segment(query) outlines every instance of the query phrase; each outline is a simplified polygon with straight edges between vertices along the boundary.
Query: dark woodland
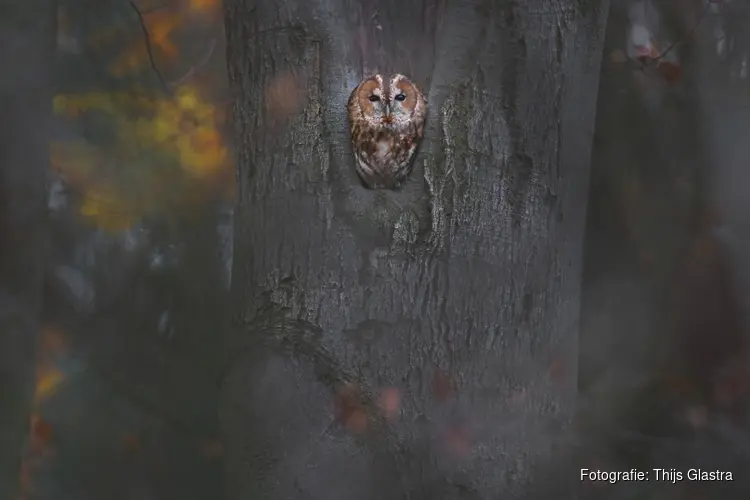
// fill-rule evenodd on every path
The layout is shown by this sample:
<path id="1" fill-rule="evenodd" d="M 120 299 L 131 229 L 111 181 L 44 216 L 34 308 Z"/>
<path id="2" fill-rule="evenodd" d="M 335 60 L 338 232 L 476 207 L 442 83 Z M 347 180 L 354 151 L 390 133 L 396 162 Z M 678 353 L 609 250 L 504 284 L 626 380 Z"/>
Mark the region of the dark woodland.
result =
<path id="1" fill-rule="evenodd" d="M 750 6 L 743 0 L 422 0 L 414 1 L 270 0 L 0 0 L 0 274 L 0 500 L 259 500 L 740 499 L 750 494 L 750 460 L 748 298 L 750 287 L 747 151 Z M 410 176 L 396 189 L 367 189 L 356 175 L 346 107 L 352 89 L 372 74 L 407 74 L 428 99 L 426 125 Z"/>

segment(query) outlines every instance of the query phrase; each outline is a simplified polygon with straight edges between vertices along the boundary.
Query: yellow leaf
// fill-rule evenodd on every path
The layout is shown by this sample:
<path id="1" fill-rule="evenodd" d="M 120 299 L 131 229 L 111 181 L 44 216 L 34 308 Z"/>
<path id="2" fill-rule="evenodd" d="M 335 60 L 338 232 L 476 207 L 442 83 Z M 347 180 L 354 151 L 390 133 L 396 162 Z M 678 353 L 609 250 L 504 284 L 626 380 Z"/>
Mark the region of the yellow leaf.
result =
<path id="1" fill-rule="evenodd" d="M 177 95 L 177 99 L 179 106 L 182 110 L 187 111 L 194 110 L 198 105 L 198 100 L 196 95 L 192 88 L 186 87 L 181 87 Z"/>
<path id="2" fill-rule="evenodd" d="M 98 228 L 113 232 L 118 232 L 130 228 L 137 219 L 134 212 L 135 207 L 131 206 L 116 197 L 111 193 L 93 191 L 85 194 L 83 203 L 81 204 L 80 213 L 92 219 Z"/>
<path id="3" fill-rule="evenodd" d="M 62 372 L 53 368 L 54 369 L 42 370 L 37 376 L 37 382 L 35 392 L 35 400 L 38 404 L 48 397 L 53 394 L 64 378 Z"/>
<path id="4" fill-rule="evenodd" d="M 188 84 L 175 89 L 175 95 L 157 99 L 141 90 L 108 94 L 97 92 L 74 95 L 60 95 L 55 98 L 55 111 L 74 118 L 89 112 L 103 113 L 115 132 L 108 147 L 96 146 L 83 140 L 52 143 L 52 166 L 62 173 L 75 192 L 82 196 L 79 213 L 102 229 L 116 231 L 128 228 L 143 216 L 160 210 L 177 208 L 182 204 L 199 202 L 204 197 L 199 193 L 212 194 L 228 192 L 232 178 L 227 148 L 220 131 L 220 115 L 212 104 L 204 99 L 199 89 Z"/>

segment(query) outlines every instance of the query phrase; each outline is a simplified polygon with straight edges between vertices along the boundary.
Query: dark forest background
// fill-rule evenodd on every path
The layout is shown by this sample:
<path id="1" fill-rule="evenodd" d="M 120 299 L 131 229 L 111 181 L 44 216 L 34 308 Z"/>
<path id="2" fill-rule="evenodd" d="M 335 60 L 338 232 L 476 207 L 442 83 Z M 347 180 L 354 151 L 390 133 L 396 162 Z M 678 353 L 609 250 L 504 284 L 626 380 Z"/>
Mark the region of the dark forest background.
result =
<path id="1" fill-rule="evenodd" d="M 7 177 L 2 200 L 23 223 L 7 223 L 1 246 L 18 249 L 45 269 L 37 279 L 25 269 L 6 269 L 0 287 L 0 320 L 8 338 L 0 345 L 3 368 L 34 371 L 33 402 L 25 442 L 3 435 L 3 491 L 21 490 L 12 500 L 197 500 L 225 498 L 224 449 L 217 413 L 227 362 L 225 333 L 231 324 L 235 166 L 228 116 L 231 101 L 225 58 L 224 12 L 218 0 L 89 1 L 59 0 L 49 13 L 50 2 L 35 1 L 18 8 L 11 0 L 0 3 L 0 14 L 17 10 L 0 23 L 7 37 L 0 61 L 34 82 L 49 77 L 54 98 L 48 111 L 36 101 L 16 103 L 4 93 L 5 129 L 14 130 L 19 116 L 52 113 L 51 128 L 29 139 L 2 168 L 7 169 L 29 160 L 43 162 L 48 152 L 42 222 L 25 213 L 35 194 L 8 188 L 27 181 Z M 750 371 L 747 356 L 747 298 L 750 290 L 745 196 L 748 176 L 750 5 L 743 0 L 614 0 L 609 11 L 599 84 L 586 227 L 578 366 L 553 365 L 551 374 L 578 372 L 579 410 L 575 420 L 582 467 L 616 470 L 653 467 L 734 471 L 732 483 L 584 485 L 583 494 L 595 498 L 737 498 L 750 492 L 748 414 Z M 299 81 L 281 74 L 266 91 L 280 115 L 295 113 Z M 38 339 L 31 347 L 13 337 L 18 317 L 41 317 Z M 31 278 L 39 280 L 38 312 L 15 304 L 14 294 Z M 19 29 L 51 35 L 37 47 L 10 44 Z M 49 72 L 41 76 L 23 68 L 48 55 Z M 15 444 L 23 447 L 20 473 L 11 464 Z M 18 82 L 0 73 L 8 89 Z"/>

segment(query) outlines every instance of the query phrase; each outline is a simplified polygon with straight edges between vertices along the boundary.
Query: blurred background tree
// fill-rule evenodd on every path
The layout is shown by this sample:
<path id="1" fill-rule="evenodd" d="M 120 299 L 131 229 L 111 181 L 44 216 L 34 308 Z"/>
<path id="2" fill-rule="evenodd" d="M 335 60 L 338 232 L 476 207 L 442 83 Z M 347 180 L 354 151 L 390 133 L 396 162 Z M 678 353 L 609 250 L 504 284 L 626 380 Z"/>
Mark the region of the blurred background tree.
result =
<path id="1" fill-rule="evenodd" d="M 46 174 L 49 191 L 45 197 L 50 221 L 45 248 L 46 285 L 43 320 L 36 366 L 36 389 L 28 444 L 23 461 L 20 498 L 214 498 L 221 495 L 221 446 L 218 441 L 216 414 L 222 347 L 222 334 L 231 256 L 231 202 L 234 174 L 228 146 L 224 140 L 225 100 L 222 14 L 218 2 L 181 2 L 73 1 L 57 3 L 57 40 L 52 71 L 55 98 L 49 103 L 54 115 L 49 134 L 51 167 Z"/>
<path id="2" fill-rule="evenodd" d="M 20 453 L 24 444 L 34 390 L 34 362 L 42 305 L 44 272 L 45 180 L 49 165 L 49 140 L 51 111 L 53 46 L 55 29 L 53 3 L 43 0 L 33 0 L 21 4 L 11 1 L 0 1 L 0 63 L 4 73 L 0 80 L 0 108 L 3 118 L 0 124 L 0 498 L 12 498 L 18 486 Z"/>

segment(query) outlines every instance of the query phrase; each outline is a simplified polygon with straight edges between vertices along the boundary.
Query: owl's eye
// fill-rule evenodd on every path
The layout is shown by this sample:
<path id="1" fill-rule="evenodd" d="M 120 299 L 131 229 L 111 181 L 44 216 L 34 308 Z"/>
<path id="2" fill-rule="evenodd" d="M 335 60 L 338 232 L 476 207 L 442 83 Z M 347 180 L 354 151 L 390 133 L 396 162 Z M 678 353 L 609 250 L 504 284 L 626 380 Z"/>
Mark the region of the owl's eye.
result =
<path id="1" fill-rule="evenodd" d="M 404 101 L 406 97 L 405 94 L 401 93 L 395 96 L 395 100 L 400 101 Z"/>
<path id="2" fill-rule="evenodd" d="M 371 102 L 375 102 L 380 100 L 380 97 L 376 95 L 372 94 L 374 95 L 369 96 L 369 101 Z"/>

